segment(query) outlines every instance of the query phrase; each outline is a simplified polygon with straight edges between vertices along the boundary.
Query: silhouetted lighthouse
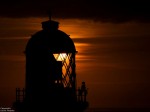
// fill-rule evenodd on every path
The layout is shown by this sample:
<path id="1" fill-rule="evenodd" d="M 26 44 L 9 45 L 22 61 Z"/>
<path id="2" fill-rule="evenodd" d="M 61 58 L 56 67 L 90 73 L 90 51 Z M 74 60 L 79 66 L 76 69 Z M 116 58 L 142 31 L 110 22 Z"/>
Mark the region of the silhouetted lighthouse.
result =
<path id="1" fill-rule="evenodd" d="M 69 108 L 75 104 L 70 104 L 76 102 L 76 83 L 75 62 L 75 58 L 76 50 L 73 42 L 69 36 L 65 33 L 59 30 L 58 31 L 58 27 L 59 23 L 55 21 L 49 20 L 48 21 L 42 22 L 42 26 L 43 30 L 38 32 L 33 35 L 32 36 L 28 43 L 26 47 L 26 102 L 29 107 L 34 109 L 38 107 L 47 108 L 48 111 L 51 107 L 52 108 L 57 110 L 60 106 L 64 109 L 64 105 L 69 105 L 65 108 Z"/>
<path id="2" fill-rule="evenodd" d="M 83 107 L 85 107 L 82 102 L 78 102 L 76 86 L 76 73 L 75 56 L 77 52 L 74 44 L 71 38 L 65 33 L 59 30 L 58 31 L 59 23 L 51 20 L 47 20 L 49 21 L 42 22 L 42 30 L 34 34 L 29 40 L 27 44 L 25 52 L 26 58 L 26 74 L 25 95 L 23 101 L 21 105 L 21 111 L 30 112 L 35 112 L 39 111 L 42 112 L 47 111 L 47 112 L 52 110 L 55 112 L 61 111 L 70 112 L 76 111 Z M 83 94 L 80 91 L 81 95 L 79 97 Z M 19 108 L 20 108 L 20 104 L 18 103 L 19 104 Z"/>

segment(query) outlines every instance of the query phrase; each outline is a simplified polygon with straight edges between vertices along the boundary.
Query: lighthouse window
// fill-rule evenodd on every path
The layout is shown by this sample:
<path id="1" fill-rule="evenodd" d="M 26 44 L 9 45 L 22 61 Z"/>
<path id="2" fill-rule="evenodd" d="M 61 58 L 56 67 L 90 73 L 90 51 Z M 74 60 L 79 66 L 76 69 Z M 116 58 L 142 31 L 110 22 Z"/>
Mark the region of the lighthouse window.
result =
<path id="1" fill-rule="evenodd" d="M 58 54 L 53 54 L 56 60 L 59 61 L 63 61 L 67 58 L 67 54 L 65 53 L 62 53 Z"/>
<path id="2" fill-rule="evenodd" d="M 61 61 L 62 63 L 62 82 L 65 88 L 66 87 L 71 87 L 71 85 L 70 81 L 72 80 L 70 76 L 72 73 L 72 66 L 73 62 L 72 57 L 73 59 L 72 54 L 73 53 L 60 53 L 56 54 L 57 53 L 53 54 L 56 60 L 57 61 Z"/>

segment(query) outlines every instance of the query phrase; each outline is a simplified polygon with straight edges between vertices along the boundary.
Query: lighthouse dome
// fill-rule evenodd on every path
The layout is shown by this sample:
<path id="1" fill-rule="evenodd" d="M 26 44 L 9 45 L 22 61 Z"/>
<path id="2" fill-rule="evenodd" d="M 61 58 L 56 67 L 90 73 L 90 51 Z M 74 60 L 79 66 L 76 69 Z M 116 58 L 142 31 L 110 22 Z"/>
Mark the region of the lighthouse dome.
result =
<path id="1" fill-rule="evenodd" d="M 38 52 L 45 49 L 46 51 L 46 49 L 52 52 L 53 53 L 63 52 L 70 53 L 68 52 L 72 53 L 76 52 L 75 46 L 73 40 L 64 32 L 60 30 L 58 30 L 58 22 L 52 21 L 45 21 L 47 22 L 42 22 L 42 26 L 43 30 L 39 31 L 33 35 L 32 36 L 28 42 L 27 46 L 26 47 L 26 53 L 31 50 L 37 51 Z"/>

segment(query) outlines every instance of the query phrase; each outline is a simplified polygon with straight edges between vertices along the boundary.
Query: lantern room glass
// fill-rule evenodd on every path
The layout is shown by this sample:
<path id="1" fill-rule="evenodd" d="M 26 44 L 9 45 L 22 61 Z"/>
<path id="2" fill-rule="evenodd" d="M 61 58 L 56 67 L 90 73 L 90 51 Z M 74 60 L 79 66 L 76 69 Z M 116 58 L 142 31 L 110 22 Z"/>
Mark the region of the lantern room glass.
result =
<path id="1" fill-rule="evenodd" d="M 72 53 L 54 53 L 53 56 L 55 57 L 56 61 L 61 61 L 62 63 L 62 81 L 60 82 L 62 82 L 64 87 L 72 87 L 72 79 L 73 81 L 72 74 L 73 64 L 74 62 Z"/>

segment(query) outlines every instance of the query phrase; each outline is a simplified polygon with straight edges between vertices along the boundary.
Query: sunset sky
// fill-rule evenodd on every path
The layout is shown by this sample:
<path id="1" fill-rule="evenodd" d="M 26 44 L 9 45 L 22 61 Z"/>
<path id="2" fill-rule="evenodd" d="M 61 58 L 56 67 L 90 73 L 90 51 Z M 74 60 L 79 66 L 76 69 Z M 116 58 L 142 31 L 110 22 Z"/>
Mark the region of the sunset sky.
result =
<path id="1" fill-rule="evenodd" d="M 129 2 L 128 0 L 124 0 L 120 2 L 111 0 L 110 1 L 106 0 L 60 0 L 27 0 L 19 1 L 15 0 L 11 1 L 6 0 L 4 1 L 0 1 L 0 107 L 11 106 L 12 102 L 15 101 L 15 88 L 18 87 L 23 88 L 25 81 L 25 57 L 24 53 L 25 47 L 31 35 L 42 29 L 41 26 L 41 22 L 48 19 L 47 11 L 52 10 L 52 18 L 60 23 L 59 29 L 67 33 L 74 41 L 78 53 L 76 56 L 76 65 L 77 81 L 78 87 L 82 81 L 86 82 L 88 89 L 88 99 L 91 108 L 120 107 L 150 107 L 150 35 L 150 15 L 149 11 L 150 7 L 146 1 Z"/>

